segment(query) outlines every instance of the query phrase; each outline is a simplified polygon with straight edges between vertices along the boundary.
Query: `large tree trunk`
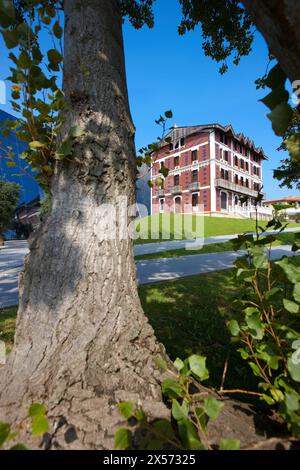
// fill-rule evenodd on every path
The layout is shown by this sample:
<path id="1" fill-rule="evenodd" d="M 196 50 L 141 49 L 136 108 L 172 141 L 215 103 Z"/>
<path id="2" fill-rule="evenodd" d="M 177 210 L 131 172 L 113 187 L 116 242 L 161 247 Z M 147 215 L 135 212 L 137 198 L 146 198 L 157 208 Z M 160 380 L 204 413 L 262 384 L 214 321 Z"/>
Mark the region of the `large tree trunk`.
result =
<path id="1" fill-rule="evenodd" d="M 300 5 L 299 1 L 291 0 L 242 0 L 249 14 L 264 37 L 269 47 L 270 51 L 278 60 L 282 68 L 285 72 L 287 76 L 291 81 L 300 80 Z"/>
<path id="2" fill-rule="evenodd" d="M 125 73 L 122 34 L 122 20 L 117 0 L 65 0 L 65 45 L 64 88 L 67 106 L 65 132 L 72 126 L 79 125 L 86 130 L 86 135 L 76 144 L 71 162 L 58 168 L 52 186 L 53 203 L 50 216 L 30 243 L 30 254 L 25 264 L 25 271 L 20 283 L 20 300 L 14 349 L 5 368 L 1 372 L 0 401 L 0 418 L 19 423 L 32 402 L 45 403 L 52 430 L 52 446 L 63 448 L 112 448 L 114 432 L 121 421 L 116 405 L 119 401 L 131 399 L 156 416 L 165 414 L 158 378 L 160 374 L 154 365 L 153 358 L 162 351 L 142 310 L 137 292 L 131 240 L 122 239 L 123 221 L 121 216 L 115 237 L 110 226 L 115 212 L 107 204 L 117 204 L 120 197 L 127 197 L 130 204 L 134 202 L 136 166 L 134 148 L 134 129 L 129 111 Z M 121 202 L 117 208 L 124 212 Z M 113 239 L 105 239 L 109 233 Z"/>

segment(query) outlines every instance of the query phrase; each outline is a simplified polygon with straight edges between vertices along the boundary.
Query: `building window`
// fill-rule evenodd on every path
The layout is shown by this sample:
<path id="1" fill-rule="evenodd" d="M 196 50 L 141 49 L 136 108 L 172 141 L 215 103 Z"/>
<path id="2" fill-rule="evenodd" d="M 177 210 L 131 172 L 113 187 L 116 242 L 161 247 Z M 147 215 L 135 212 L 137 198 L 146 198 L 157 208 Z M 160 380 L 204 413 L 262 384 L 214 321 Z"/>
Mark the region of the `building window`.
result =
<path id="1" fill-rule="evenodd" d="M 238 176 L 239 175 L 235 175 L 235 184 L 238 184 L 239 183 Z"/>
<path id="2" fill-rule="evenodd" d="M 240 153 L 242 156 L 243 152 L 243 147 L 244 146 L 240 145 Z"/>
<path id="3" fill-rule="evenodd" d="M 169 145 L 169 149 L 171 152 L 174 148 L 174 147 L 173 143 L 170 143 Z"/>
<path id="4" fill-rule="evenodd" d="M 249 172 L 249 163 L 247 162 L 245 163 L 246 169 L 246 171 Z"/>
<path id="5" fill-rule="evenodd" d="M 235 202 L 236 207 L 239 203 L 239 199 L 238 196 L 235 196 L 234 200 Z"/>
<path id="6" fill-rule="evenodd" d="M 238 147 L 238 145 L 236 141 L 234 141 L 234 150 L 237 151 Z"/>
<path id="7" fill-rule="evenodd" d="M 193 150 L 191 153 L 191 156 L 192 162 L 197 161 L 198 161 L 198 152 L 197 150 Z"/>
<path id="8" fill-rule="evenodd" d="M 179 175 L 174 175 L 174 186 L 178 186 L 179 184 Z"/>
<path id="9" fill-rule="evenodd" d="M 242 158 L 240 161 L 240 165 L 241 169 L 244 169 L 244 161 Z"/>
<path id="10" fill-rule="evenodd" d="M 250 180 L 246 179 L 246 187 L 249 188 L 249 181 Z"/>
<path id="11" fill-rule="evenodd" d="M 181 138 L 180 141 L 180 145 L 182 148 L 185 144 L 185 138 Z"/>
<path id="12" fill-rule="evenodd" d="M 221 209 L 226 210 L 227 210 L 227 193 L 223 192 L 221 192 Z"/>
<path id="13" fill-rule="evenodd" d="M 221 178 L 225 180 L 229 180 L 229 174 L 227 170 L 221 169 Z"/>
<path id="14" fill-rule="evenodd" d="M 222 133 L 220 133 L 220 142 L 226 145 L 228 144 L 228 139 L 226 134 Z"/>
<path id="15" fill-rule="evenodd" d="M 164 199 L 160 199 L 160 211 L 163 212 L 164 212 L 164 201 L 165 203 Z"/>
<path id="16" fill-rule="evenodd" d="M 176 197 L 175 200 L 175 211 L 176 213 L 180 213 L 181 211 L 181 199 L 180 197 Z"/>
<path id="17" fill-rule="evenodd" d="M 198 198 L 199 200 L 198 194 L 192 194 L 192 207 L 194 207 L 198 206 Z"/>
<path id="18" fill-rule="evenodd" d="M 179 156 L 178 156 L 174 158 L 174 167 L 179 166 Z"/>
<path id="19" fill-rule="evenodd" d="M 240 179 L 240 185 L 243 186 L 244 186 L 244 180 L 242 176 Z"/>
<path id="20" fill-rule="evenodd" d="M 192 182 L 195 183 L 193 182 L 198 182 L 198 170 L 193 170 L 192 173 Z"/>
<path id="21" fill-rule="evenodd" d="M 236 155 L 234 159 L 235 165 L 236 166 L 238 166 L 238 158 Z"/>
<path id="22" fill-rule="evenodd" d="M 229 152 L 228 151 L 224 151 L 224 157 L 225 161 L 227 161 L 228 163 L 229 159 Z"/>
<path id="23" fill-rule="evenodd" d="M 259 183 L 254 183 L 254 190 L 256 191 L 260 191 L 260 187 Z"/>
<path id="24" fill-rule="evenodd" d="M 175 149 L 178 149 L 179 147 L 179 141 L 177 141 L 175 145 Z"/>
<path id="25" fill-rule="evenodd" d="M 254 175 L 255 175 L 259 176 L 260 172 L 258 167 L 254 166 L 253 167 L 253 171 Z"/>
<path id="26" fill-rule="evenodd" d="M 165 185 L 165 181 L 163 177 L 161 183 L 161 189 L 164 189 Z"/>
<path id="27" fill-rule="evenodd" d="M 223 151 L 221 147 L 220 149 L 220 159 L 224 158 L 223 157 Z"/>

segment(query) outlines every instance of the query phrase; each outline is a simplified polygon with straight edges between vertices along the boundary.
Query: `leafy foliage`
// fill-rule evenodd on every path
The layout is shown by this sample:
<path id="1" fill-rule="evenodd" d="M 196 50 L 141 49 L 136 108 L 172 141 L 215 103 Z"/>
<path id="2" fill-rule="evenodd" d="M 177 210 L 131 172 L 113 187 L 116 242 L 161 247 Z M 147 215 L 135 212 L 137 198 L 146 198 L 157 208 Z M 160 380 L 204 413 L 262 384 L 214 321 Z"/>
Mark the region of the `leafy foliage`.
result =
<path id="1" fill-rule="evenodd" d="M 119 412 L 127 422 L 128 427 L 118 429 L 115 435 L 115 449 L 120 450 L 134 448 L 151 450 L 170 449 L 205 450 L 212 449 L 207 430 L 208 421 L 217 419 L 223 407 L 224 403 L 202 386 L 201 382 L 208 379 L 209 373 L 206 367 L 206 358 L 198 355 L 192 355 L 184 361 L 178 358 L 174 362 L 172 370 L 168 366 L 163 359 L 157 357 L 155 362 L 169 375 L 162 383 L 162 390 L 165 398 L 171 408 L 172 420 L 162 419 L 152 422 L 141 408 L 135 408 L 133 401 L 119 403 Z M 220 442 L 220 449 L 239 449 L 239 442 L 233 438 Z M 135 435 L 141 436 L 136 440 Z"/>
<path id="2" fill-rule="evenodd" d="M 236 250 L 243 248 L 247 250 L 247 256 L 236 261 L 236 279 L 242 293 L 239 297 L 233 300 L 234 318 L 228 322 L 229 329 L 235 340 L 239 340 L 241 344 L 239 351 L 243 359 L 247 361 L 254 375 L 260 379 L 259 387 L 262 391 L 259 398 L 275 409 L 286 422 L 289 430 L 296 436 L 300 436 L 300 323 L 299 319 L 300 301 L 299 291 L 300 281 L 300 270 L 294 258 L 284 257 L 272 264 L 268 251 L 276 240 L 276 235 L 264 235 L 265 229 L 259 227 L 256 236 L 250 235 L 241 235 L 233 242 Z M 266 229 L 275 229 L 280 233 L 286 227 L 277 219 L 273 219 L 267 225 Z M 292 250 L 296 253 L 300 248 L 300 235 L 296 233 Z"/>
<path id="3" fill-rule="evenodd" d="M 4 231 L 10 227 L 12 223 L 13 219 L 13 215 L 18 203 L 20 189 L 17 184 L 8 182 L 0 179 L 0 235 L 2 235 Z"/>

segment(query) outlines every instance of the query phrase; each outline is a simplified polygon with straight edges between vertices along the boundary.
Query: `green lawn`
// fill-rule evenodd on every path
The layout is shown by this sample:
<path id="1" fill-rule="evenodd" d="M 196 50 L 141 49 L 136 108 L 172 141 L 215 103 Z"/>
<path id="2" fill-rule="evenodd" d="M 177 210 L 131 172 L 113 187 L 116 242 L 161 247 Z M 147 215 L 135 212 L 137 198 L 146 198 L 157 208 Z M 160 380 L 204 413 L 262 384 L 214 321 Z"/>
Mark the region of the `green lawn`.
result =
<path id="1" fill-rule="evenodd" d="M 8 353 L 13 345 L 16 319 L 17 307 L 10 307 L 12 308 L 0 309 L 0 340 L 5 342 Z"/>
<path id="2" fill-rule="evenodd" d="M 221 235 L 226 235 L 247 232 L 255 230 L 255 220 L 249 219 L 235 219 L 219 217 L 205 217 L 197 215 L 186 214 L 157 214 L 146 217 L 137 223 L 137 231 L 140 237 L 134 242 L 137 244 L 155 242 L 165 240 L 184 239 L 188 239 L 205 236 L 205 237 Z M 163 224 L 169 229 L 170 235 L 168 232 L 163 233 Z M 300 224 L 290 223 L 290 227 L 296 226 L 300 228 Z M 263 227 L 267 222 L 260 222 Z M 151 230 L 154 232 L 151 237 Z"/>
<path id="3" fill-rule="evenodd" d="M 139 286 L 139 293 L 144 310 L 150 321 L 160 342 L 162 342 L 173 361 L 178 357 L 183 359 L 192 354 L 199 354 L 207 356 L 208 367 L 210 371 L 210 386 L 220 387 L 221 379 L 225 360 L 229 352 L 229 365 L 226 382 L 226 388 L 256 389 L 256 380 L 245 362 L 235 350 L 236 346 L 232 346 L 226 325 L 226 321 L 230 316 L 231 297 L 234 293 L 236 288 L 233 278 L 233 269 L 224 271 L 204 274 L 158 284 Z"/>
<path id="4" fill-rule="evenodd" d="M 176 250 L 167 250 L 159 252 L 135 256 L 135 260 L 157 259 L 162 258 L 173 258 L 183 256 L 187 256 L 191 255 L 213 253 L 229 251 L 233 250 L 232 244 L 231 240 L 226 242 L 223 242 L 205 245 L 200 249 L 187 250 L 183 248 Z M 278 240 L 272 244 L 274 246 L 288 244 L 292 244 L 294 239 L 295 232 L 291 233 L 283 233 L 278 236 Z"/>

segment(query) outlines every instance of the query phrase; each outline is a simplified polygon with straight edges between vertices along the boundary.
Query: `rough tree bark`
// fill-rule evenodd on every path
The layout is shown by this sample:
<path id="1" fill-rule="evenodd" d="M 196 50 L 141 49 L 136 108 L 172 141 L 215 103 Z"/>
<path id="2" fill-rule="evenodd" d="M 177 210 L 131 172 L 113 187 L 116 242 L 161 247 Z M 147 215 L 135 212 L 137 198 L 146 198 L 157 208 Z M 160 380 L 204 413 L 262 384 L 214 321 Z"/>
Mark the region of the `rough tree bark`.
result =
<path id="1" fill-rule="evenodd" d="M 242 0 L 249 14 L 264 37 L 269 47 L 270 51 L 278 60 L 282 68 L 285 72 L 287 76 L 291 81 L 300 80 L 300 30 L 299 26 L 300 22 L 300 3 L 294 0 Z"/>
<path id="2" fill-rule="evenodd" d="M 86 135 L 76 144 L 71 164 L 57 168 L 52 187 L 52 211 L 46 222 L 30 242 L 30 253 L 25 264 L 25 272 L 20 282 L 20 300 L 14 348 L 7 365 L 1 373 L 0 398 L 0 418 L 12 422 L 20 422 L 32 401 L 46 404 L 52 429 L 56 430 L 49 445 L 65 448 L 113 448 L 113 435 L 121 420 L 116 405 L 119 401 L 131 399 L 156 416 L 165 415 L 158 378 L 160 374 L 153 362 L 154 356 L 163 352 L 142 310 L 137 292 L 131 240 L 121 240 L 123 227 L 120 219 L 116 237 L 111 240 L 104 240 L 110 232 L 114 212 L 107 204 L 118 204 L 117 211 L 123 207 L 118 198 L 127 197 L 130 204 L 134 203 L 136 165 L 134 147 L 134 130 L 129 109 L 126 85 L 122 32 L 122 20 L 117 0 L 65 0 L 65 43 L 64 88 L 67 104 L 65 129 L 78 124 L 86 130 Z"/>

